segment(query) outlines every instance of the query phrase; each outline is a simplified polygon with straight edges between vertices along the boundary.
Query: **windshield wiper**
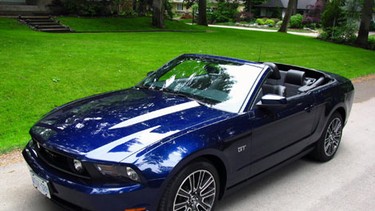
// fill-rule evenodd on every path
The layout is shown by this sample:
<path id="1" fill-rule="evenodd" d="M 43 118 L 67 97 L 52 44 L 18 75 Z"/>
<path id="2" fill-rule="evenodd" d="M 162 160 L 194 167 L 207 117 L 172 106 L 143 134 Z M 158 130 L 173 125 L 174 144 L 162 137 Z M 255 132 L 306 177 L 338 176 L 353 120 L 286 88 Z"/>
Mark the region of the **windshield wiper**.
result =
<path id="1" fill-rule="evenodd" d="M 164 88 L 162 89 L 160 89 L 160 91 L 170 94 L 182 97 L 187 98 L 191 100 L 195 101 L 201 105 L 207 106 L 207 103 L 206 103 L 199 99 L 198 100 L 196 95 L 194 95 L 187 93 L 179 91 L 176 91 L 172 89 Z"/>
<path id="2" fill-rule="evenodd" d="M 137 88 L 142 89 L 149 89 L 149 86 L 141 85 L 136 85 L 133 87 Z"/>

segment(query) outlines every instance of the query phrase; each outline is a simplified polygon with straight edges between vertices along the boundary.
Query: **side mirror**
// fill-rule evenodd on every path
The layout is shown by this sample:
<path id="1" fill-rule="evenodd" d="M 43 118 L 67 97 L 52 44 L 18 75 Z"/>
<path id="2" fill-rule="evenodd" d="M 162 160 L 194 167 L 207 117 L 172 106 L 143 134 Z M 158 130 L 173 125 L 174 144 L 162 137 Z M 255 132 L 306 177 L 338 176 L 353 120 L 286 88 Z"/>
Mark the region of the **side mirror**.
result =
<path id="1" fill-rule="evenodd" d="M 285 106 L 287 103 L 286 97 L 278 95 L 272 94 L 265 94 L 261 99 L 260 103 L 256 105 L 258 105 L 264 107 L 270 107 L 281 106 Z"/>

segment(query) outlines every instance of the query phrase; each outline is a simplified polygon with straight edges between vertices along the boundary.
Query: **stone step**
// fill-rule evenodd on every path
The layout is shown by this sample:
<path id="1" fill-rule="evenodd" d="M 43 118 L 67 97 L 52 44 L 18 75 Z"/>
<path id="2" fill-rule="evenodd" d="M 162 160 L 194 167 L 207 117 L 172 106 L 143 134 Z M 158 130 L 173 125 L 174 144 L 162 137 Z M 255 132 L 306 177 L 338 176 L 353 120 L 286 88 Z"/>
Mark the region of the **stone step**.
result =
<path id="1" fill-rule="evenodd" d="M 34 19 L 32 20 L 37 19 L 49 19 L 52 17 L 48 16 L 21 16 L 18 18 L 27 19 Z"/>
<path id="2" fill-rule="evenodd" d="M 59 23 L 55 21 L 50 21 L 52 22 L 27 22 L 31 25 L 55 25 Z"/>
<path id="3" fill-rule="evenodd" d="M 28 25 L 32 29 L 44 32 L 72 32 L 72 31 L 69 27 L 62 25 L 56 20 L 49 16 L 19 16 L 19 20 L 24 23 Z"/>
<path id="4" fill-rule="evenodd" d="M 39 31 L 46 32 L 65 32 L 69 33 L 67 32 L 73 32 L 69 29 L 71 28 L 64 27 L 66 28 L 53 28 L 43 29 L 39 29 Z"/>
<path id="5" fill-rule="evenodd" d="M 24 20 L 26 22 L 56 22 L 54 20 L 50 19 L 21 19 Z"/>
<path id="6" fill-rule="evenodd" d="M 39 29 L 45 29 L 52 28 L 50 29 L 54 28 L 52 29 L 61 28 L 67 28 L 67 27 L 60 25 L 33 25 L 34 28 Z"/>

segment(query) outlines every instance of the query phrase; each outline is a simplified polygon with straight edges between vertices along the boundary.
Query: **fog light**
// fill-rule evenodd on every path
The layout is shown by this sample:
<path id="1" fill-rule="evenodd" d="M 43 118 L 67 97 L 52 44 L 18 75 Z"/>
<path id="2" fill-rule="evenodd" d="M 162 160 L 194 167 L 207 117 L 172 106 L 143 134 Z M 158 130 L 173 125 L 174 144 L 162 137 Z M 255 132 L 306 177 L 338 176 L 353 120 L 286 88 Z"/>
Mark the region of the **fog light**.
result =
<path id="1" fill-rule="evenodd" d="M 74 159 L 73 162 L 74 167 L 77 172 L 82 173 L 83 171 L 83 166 L 81 161 Z"/>

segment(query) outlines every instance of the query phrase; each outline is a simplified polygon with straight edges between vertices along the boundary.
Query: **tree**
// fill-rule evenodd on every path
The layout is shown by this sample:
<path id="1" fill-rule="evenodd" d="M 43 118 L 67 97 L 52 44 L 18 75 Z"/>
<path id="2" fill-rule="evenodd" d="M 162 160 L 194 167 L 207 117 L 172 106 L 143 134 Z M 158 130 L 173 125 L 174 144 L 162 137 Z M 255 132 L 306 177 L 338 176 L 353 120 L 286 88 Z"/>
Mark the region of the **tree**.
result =
<path id="1" fill-rule="evenodd" d="M 198 23 L 197 21 L 198 25 L 208 26 L 207 21 L 207 5 L 206 0 L 199 0 L 198 3 Z"/>
<path id="2" fill-rule="evenodd" d="M 320 35 L 320 39 L 327 40 L 339 43 L 354 43 L 358 29 L 358 21 L 360 18 L 360 6 L 358 0 L 333 0 L 328 2 L 322 16 L 321 20 L 323 32 Z"/>
<path id="3" fill-rule="evenodd" d="M 164 0 L 153 0 L 152 7 L 153 7 L 152 22 L 153 27 L 162 28 L 166 27 L 164 25 Z"/>
<path id="4" fill-rule="evenodd" d="M 253 3 L 252 0 L 245 0 L 245 11 L 247 12 L 251 12 Z"/>
<path id="5" fill-rule="evenodd" d="M 307 8 L 308 9 L 307 13 L 304 14 L 303 23 L 307 25 L 320 23 L 322 14 L 324 9 L 324 0 L 317 0 L 315 4 L 313 5 L 308 5 Z"/>
<path id="6" fill-rule="evenodd" d="M 286 33 L 287 31 L 287 27 L 290 20 L 290 18 L 292 14 L 295 9 L 294 9 L 297 2 L 297 0 L 289 0 L 288 2 L 288 6 L 284 17 L 283 20 L 282 24 L 279 30 L 277 31 L 280 32 Z"/>
<path id="7" fill-rule="evenodd" d="M 373 9 L 374 5 L 374 0 L 364 0 L 363 7 L 361 13 L 361 17 L 360 26 L 357 39 L 355 40 L 355 44 L 361 47 L 366 48 L 368 44 L 368 38 L 372 16 Z"/>

